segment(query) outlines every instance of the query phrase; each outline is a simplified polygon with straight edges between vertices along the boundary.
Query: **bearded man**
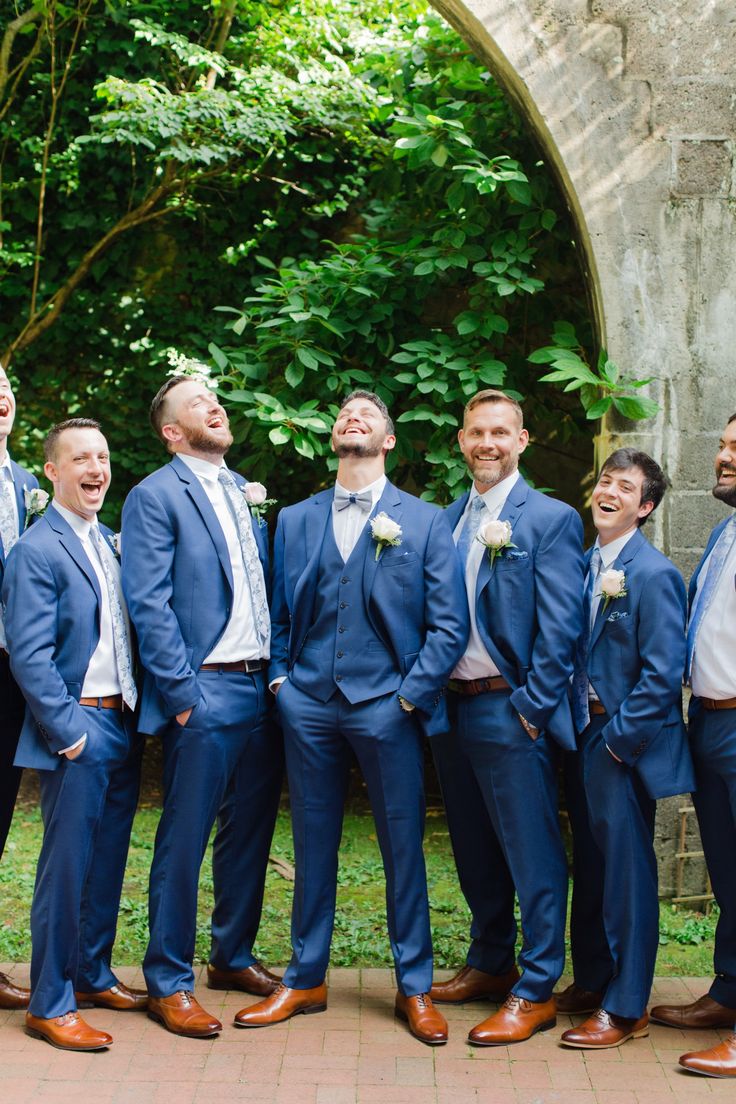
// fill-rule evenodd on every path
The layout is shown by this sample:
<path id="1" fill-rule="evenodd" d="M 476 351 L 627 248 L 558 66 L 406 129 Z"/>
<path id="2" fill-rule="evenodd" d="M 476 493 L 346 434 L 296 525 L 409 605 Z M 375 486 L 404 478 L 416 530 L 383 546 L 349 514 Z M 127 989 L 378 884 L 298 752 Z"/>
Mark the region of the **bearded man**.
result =
<path id="1" fill-rule="evenodd" d="M 199 871 L 215 819 L 218 824 L 213 853 L 214 906 L 208 986 L 217 989 L 238 989 L 261 996 L 274 990 L 279 980 L 254 959 L 252 949 L 260 919 L 268 854 L 278 805 L 282 772 L 282 750 L 269 721 L 266 673 L 271 641 L 267 596 L 267 534 L 256 510 L 251 516 L 246 480 L 229 470 L 223 460 L 232 442 L 227 415 L 213 393 L 200 380 L 174 375 L 157 393 L 150 408 L 153 428 L 175 458 L 148 477 L 128 495 L 123 514 L 123 583 L 144 669 L 140 730 L 163 738 L 164 804 L 156 839 L 150 879 L 150 939 L 143 967 L 150 995 L 148 1014 L 175 1034 L 198 1037 L 217 1034 L 223 1025 L 195 1001 L 193 969 Z"/>

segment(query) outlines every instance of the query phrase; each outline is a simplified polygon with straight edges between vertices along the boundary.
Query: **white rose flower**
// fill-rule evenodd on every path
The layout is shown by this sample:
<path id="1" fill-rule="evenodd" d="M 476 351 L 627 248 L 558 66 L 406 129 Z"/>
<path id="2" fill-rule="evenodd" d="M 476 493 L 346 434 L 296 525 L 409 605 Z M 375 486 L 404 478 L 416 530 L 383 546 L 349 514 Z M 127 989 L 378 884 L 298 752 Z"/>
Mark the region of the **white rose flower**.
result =
<path id="1" fill-rule="evenodd" d="M 401 529 L 400 525 L 384 513 L 380 513 L 371 521 L 372 530 L 374 539 L 384 541 L 391 541 L 401 534 Z"/>
<path id="2" fill-rule="evenodd" d="M 243 489 L 247 504 L 256 506 L 260 506 L 265 503 L 267 496 L 267 490 L 265 486 L 258 482 L 248 482 Z"/>
<path id="3" fill-rule="evenodd" d="M 615 569 L 608 569 L 600 575 L 601 594 L 611 599 L 621 596 L 625 593 L 625 572 Z"/>
<path id="4" fill-rule="evenodd" d="M 484 524 L 478 532 L 477 539 L 488 548 L 499 549 L 505 546 L 510 542 L 512 533 L 512 527 L 508 521 L 492 520 Z"/>
<path id="5" fill-rule="evenodd" d="M 24 501 L 26 512 L 25 527 L 27 527 L 31 519 L 35 516 L 40 516 L 46 508 L 50 500 L 50 495 L 44 490 L 40 488 L 36 488 L 28 489 L 25 485 L 23 489 L 24 497 Z"/>

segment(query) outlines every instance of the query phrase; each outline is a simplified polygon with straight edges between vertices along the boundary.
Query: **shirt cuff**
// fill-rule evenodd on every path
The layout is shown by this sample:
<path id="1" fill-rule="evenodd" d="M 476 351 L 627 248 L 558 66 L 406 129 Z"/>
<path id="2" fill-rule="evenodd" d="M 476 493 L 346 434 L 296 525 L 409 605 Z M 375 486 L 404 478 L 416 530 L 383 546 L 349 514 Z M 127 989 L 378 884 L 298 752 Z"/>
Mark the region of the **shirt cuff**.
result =
<path id="1" fill-rule="evenodd" d="M 269 690 L 274 694 L 280 685 L 286 680 L 286 676 L 282 676 L 272 680 L 269 684 Z"/>
<path id="2" fill-rule="evenodd" d="M 87 735 L 88 734 L 84 733 L 81 738 L 72 745 L 59 751 L 57 754 L 63 755 L 70 751 L 74 750 L 85 744 L 87 740 Z"/>

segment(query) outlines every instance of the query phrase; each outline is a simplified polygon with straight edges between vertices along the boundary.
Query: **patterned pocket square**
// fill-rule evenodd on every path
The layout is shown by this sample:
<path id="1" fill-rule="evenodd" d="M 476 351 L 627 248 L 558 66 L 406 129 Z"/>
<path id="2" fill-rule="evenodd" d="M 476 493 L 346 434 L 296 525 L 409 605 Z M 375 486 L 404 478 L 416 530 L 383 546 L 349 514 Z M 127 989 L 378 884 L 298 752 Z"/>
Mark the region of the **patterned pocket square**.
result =
<path id="1" fill-rule="evenodd" d="M 514 561 L 523 560 L 528 558 L 528 553 L 523 550 L 506 549 L 504 552 L 503 558 L 507 561 Z"/>
<path id="2" fill-rule="evenodd" d="M 626 611 L 613 611 L 607 619 L 610 622 L 614 622 L 628 617 L 629 613 Z"/>

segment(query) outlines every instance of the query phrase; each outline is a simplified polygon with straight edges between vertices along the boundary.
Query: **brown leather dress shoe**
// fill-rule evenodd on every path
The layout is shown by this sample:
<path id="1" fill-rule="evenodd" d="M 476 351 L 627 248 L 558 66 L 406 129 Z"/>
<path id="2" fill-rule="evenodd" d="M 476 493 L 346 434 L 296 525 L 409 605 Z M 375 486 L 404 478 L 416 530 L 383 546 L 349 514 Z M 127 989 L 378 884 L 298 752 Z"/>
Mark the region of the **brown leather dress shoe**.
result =
<path id="1" fill-rule="evenodd" d="M 144 990 L 129 987 L 118 981 L 114 986 L 106 990 L 90 993 L 76 992 L 76 999 L 79 1008 L 99 1007 L 119 1011 L 145 1011 L 148 1006 L 148 993 Z"/>
<path id="2" fill-rule="evenodd" d="M 448 1040 L 448 1027 L 445 1018 L 434 1006 L 430 994 L 420 994 L 407 997 L 398 991 L 395 1002 L 395 1016 L 407 1022 L 410 1033 L 421 1042 L 433 1046 L 446 1044 Z"/>
<path id="3" fill-rule="evenodd" d="M 505 1000 L 509 992 L 520 976 L 516 965 L 504 975 L 491 975 L 466 964 L 453 978 L 446 981 L 433 984 L 429 994 L 433 1002 L 442 1003 L 461 1003 L 484 999 L 496 1002 Z"/>
<path id="4" fill-rule="evenodd" d="M 257 962 L 247 968 L 230 971 L 221 970 L 209 964 L 207 968 L 207 987 L 216 990 L 239 990 L 252 995 L 264 997 L 271 995 L 281 983 L 281 979 L 269 971 L 261 964 Z"/>
<path id="5" fill-rule="evenodd" d="M 264 1027 L 283 1022 L 297 1014 L 312 1014 L 325 1011 L 327 1006 L 327 988 L 324 983 L 319 986 L 308 989 L 296 989 L 280 984 L 276 991 L 264 1000 L 241 1010 L 234 1016 L 234 1026 L 245 1028 Z"/>
<path id="6" fill-rule="evenodd" d="M 0 973 L 0 1010 L 12 1010 L 27 1009 L 31 994 L 30 990 L 15 985 L 9 977 L 5 973 Z"/>
<path id="7" fill-rule="evenodd" d="M 42 1019 L 26 1013 L 26 1031 L 28 1035 L 46 1041 L 58 1049 L 76 1051 L 95 1051 L 109 1047 L 113 1042 L 113 1038 L 108 1034 L 93 1028 L 82 1019 L 76 1011 L 71 1011 L 58 1017 L 50 1019 Z"/>
<path id="8" fill-rule="evenodd" d="M 221 1022 L 204 1010 L 191 991 L 181 990 L 169 996 L 161 998 L 149 996 L 147 1009 L 149 1018 L 161 1023 L 168 1031 L 178 1035 L 195 1038 L 204 1038 L 218 1034 L 222 1029 Z"/>
<path id="9" fill-rule="evenodd" d="M 588 991 L 573 983 L 561 992 L 552 994 L 558 1013 L 572 1015 L 593 1013 L 600 1008 L 603 997 L 603 992 Z"/>
<path id="10" fill-rule="evenodd" d="M 651 1020 L 658 1023 L 683 1029 L 700 1028 L 731 1028 L 736 1022 L 736 1010 L 724 1006 L 714 1000 L 707 994 L 692 1003 L 684 1005 L 659 1005 L 652 1008 L 650 1012 Z"/>
<path id="11" fill-rule="evenodd" d="M 556 1007 L 553 999 L 543 1002 L 532 1002 L 511 993 L 498 1011 L 469 1032 L 468 1043 L 479 1046 L 508 1045 L 526 1040 L 539 1031 L 554 1027 L 556 1023 Z"/>
<path id="12" fill-rule="evenodd" d="M 736 1033 L 728 1039 L 705 1051 L 688 1053 L 680 1057 L 679 1064 L 692 1072 L 716 1078 L 736 1078 Z"/>
<path id="13" fill-rule="evenodd" d="M 603 1009 L 599 1009 L 579 1026 L 565 1031 L 561 1037 L 561 1043 L 566 1046 L 584 1049 L 606 1049 L 620 1046 L 629 1039 L 645 1037 L 649 1035 L 649 1016 L 645 1013 L 640 1019 L 631 1019 L 617 1016 L 607 1012 Z"/>

